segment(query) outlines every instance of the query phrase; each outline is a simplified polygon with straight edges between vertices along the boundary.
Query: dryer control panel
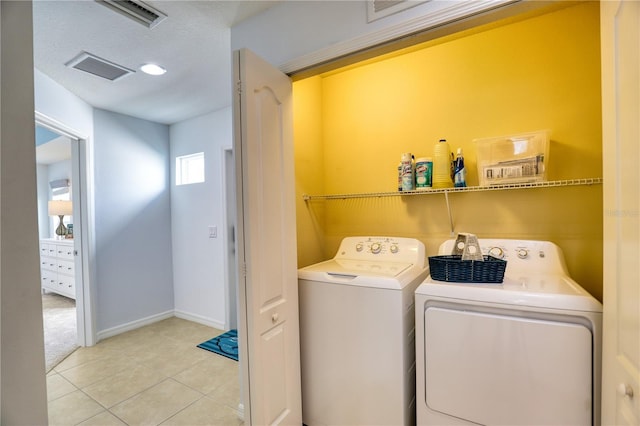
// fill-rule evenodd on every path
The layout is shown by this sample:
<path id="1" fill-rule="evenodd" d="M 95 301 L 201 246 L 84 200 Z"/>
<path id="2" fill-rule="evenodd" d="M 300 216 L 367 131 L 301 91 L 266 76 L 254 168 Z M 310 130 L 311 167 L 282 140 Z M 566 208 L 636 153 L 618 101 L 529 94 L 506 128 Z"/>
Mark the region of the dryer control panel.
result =
<path id="1" fill-rule="evenodd" d="M 507 261 L 507 273 L 522 273 L 533 272 L 537 274 L 557 274 L 568 275 L 568 272 L 562 251 L 556 244 L 547 241 L 505 239 L 478 239 L 481 250 L 484 255 L 489 255 Z M 439 255 L 451 254 L 454 246 L 455 240 L 447 240 L 439 247 Z"/>
<path id="2" fill-rule="evenodd" d="M 408 263 L 422 266 L 426 264 L 425 255 L 425 248 L 423 243 L 417 239 L 400 237 L 369 236 L 371 237 L 347 237 L 343 239 L 336 255 L 334 259 L 354 259 L 384 261 Z"/>

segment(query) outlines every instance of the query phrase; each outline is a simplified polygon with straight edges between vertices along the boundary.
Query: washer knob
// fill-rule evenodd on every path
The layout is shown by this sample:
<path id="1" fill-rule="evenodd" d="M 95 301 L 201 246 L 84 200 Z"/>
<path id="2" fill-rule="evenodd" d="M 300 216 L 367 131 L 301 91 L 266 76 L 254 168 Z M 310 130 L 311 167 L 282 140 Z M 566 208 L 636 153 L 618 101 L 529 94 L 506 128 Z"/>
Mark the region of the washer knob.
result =
<path id="1" fill-rule="evenodd" d="M 502 259 L 504 258 L 504 252 L 502 248 L 498 247 L 491 247 L 488 252 L 488 254 L 492 256 L 497 258 Z"/>
<path id="2" fill-rule="evenodd" d="M 382 248 L 382 246 L 380 243 L 376 242 L 371 244 L 371 251 L 373 254 L 377 254 L 381 252 Z"/>
<path id="3" fill-rule="evenodd" d="M 517 254 L 518 258 L 522 259 L 526 259 L 528 256 L 528 250 L 522 248 L 517 250 Z"/>
<path id="4" fill-rule="evenodd" d="M 390 248 L 391 253 L 395 253 L 394 254 L 398 252 L 399 250 L 398 246 L 396 244 L 392 244 Z"/>
<path id="5" fill-rule="evenodd" d="M 363 244 L 361 243 L 357 243 L 355 247 L 357 252 L 361 252 L 363 249 Z"/>

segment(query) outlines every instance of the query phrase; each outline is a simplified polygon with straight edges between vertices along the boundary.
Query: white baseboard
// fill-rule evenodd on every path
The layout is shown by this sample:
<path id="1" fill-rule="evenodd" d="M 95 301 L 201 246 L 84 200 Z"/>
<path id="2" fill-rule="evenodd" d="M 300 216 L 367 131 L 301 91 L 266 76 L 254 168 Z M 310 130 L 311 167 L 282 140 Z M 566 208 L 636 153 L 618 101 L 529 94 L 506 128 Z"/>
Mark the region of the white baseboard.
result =
<path id="1" fill-rule="evenodd" d="M 215 328 L 221 330 L 226 330 L 226 324 L 222 322 L 209 318 L 199 315 L 190 313 L 183 311 L 178 310 L 174 310 L 174 315 L 179 318 L 184 319 L 201 324 Z"/>
<path id="2" fill-rule="evenodd" d="M 166 319 L 170 318 L 178 315 L 174 315 L 174 311 L 170 310 L 165 312 L 137 320 L 114 327 L 97 332 L 97 341 L 98 341 L 129 331 Z"/>
<path id="3" fill-rule="evenodd" d="M 244 422 L 244 405 L 243 403 L 239 403 L 238 405 L 237 414 L 238 419 Z"/>
<path id="4" fill-rule="evenodd" d="M 178 310 L 172 310 L 137 320 L 97 332 L 97 341 L 101 340 L 123 333 L 173 317 L 176 317 L 212 327 L 221 330 L 226 330 L 226 325 L 223 323 L 206 317 Z"/>

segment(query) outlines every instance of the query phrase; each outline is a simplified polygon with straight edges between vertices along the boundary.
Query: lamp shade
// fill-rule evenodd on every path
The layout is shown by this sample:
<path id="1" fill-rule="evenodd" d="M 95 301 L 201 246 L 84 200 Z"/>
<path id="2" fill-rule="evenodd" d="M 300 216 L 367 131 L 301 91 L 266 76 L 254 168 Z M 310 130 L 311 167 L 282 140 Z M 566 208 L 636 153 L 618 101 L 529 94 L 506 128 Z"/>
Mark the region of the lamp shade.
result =
<path id="1" fill-rule="evenodd" d="M 48 214 L 51 216 L 61 216 L 59 215 L 67 216 L 72 215 L 72 202 L 64 200 L 53 200 L 48 202 Z"/>

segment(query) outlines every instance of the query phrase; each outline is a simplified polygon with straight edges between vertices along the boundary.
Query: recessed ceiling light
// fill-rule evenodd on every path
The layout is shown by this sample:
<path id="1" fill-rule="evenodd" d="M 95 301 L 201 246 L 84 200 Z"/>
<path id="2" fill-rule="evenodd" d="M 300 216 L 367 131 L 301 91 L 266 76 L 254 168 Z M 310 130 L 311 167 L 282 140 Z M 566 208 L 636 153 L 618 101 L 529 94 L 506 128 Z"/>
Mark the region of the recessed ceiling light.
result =
<path id="1" fill-rule="evenodd" d="M 140 67 L 140 70 L 150 75 L 162 75 L 168 71 L 164 68 L 158 65 L 149 63 L 150 64 L 145 64 Z"/>

